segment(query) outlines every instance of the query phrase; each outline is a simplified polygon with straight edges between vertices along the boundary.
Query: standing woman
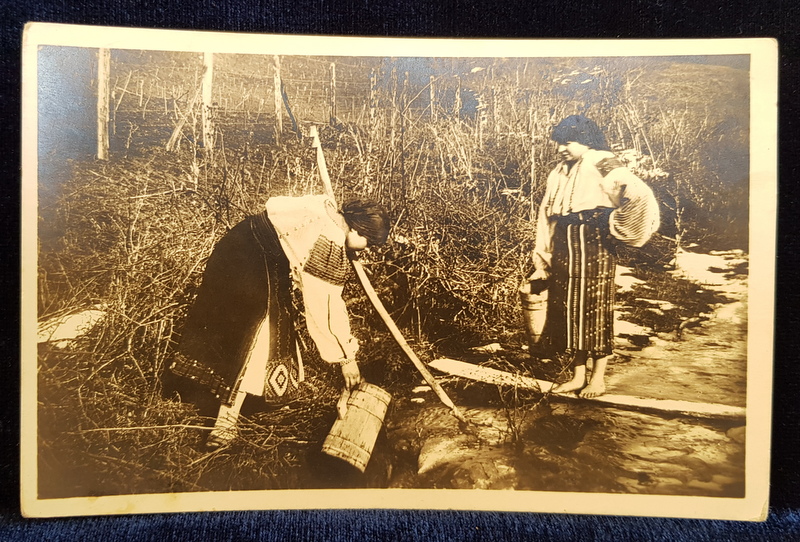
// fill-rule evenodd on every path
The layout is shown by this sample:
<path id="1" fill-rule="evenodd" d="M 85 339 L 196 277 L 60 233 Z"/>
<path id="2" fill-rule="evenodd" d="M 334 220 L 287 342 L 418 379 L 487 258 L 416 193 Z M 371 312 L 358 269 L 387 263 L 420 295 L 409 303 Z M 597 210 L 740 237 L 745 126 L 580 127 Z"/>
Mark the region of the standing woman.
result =
<path id="1" fill-rule="evenodd" d="M 303 377 L 303 368 L 294 325 L 295 315 L 292 294 L 294 286 L 301 292 L 307 328 L 323 360 L 340 366 L 345 388 L 352 389 L 362 380 L 356 360 L 358 343 L 351 333 L 349 319 L 342 292 L 350 267 L 348 259 L 368 246 L 385 243 L 390 226 L 386 210 L 376 202 L 357 200 L 346 203 L 339 212 L 332 199 L 325 196 L 275 197 L 268 200 L 264 212 L 247 218 L 230 230 L 216 245 L 208 261 L 196 299 L 187 316 L 178 353 L 170 369 L 174 374 L 192 379 L 217 397 L 221 403 L 214 428 L 206 441 L 209 448 L 224 446 L 235 438 L 238 416 L 246 395 L 262 396 L 266 402 L 279 404 L 290 399 Z"/>
<path id="2" fill-rule="evenodd" d="M 604 376 L 607 362 L 612 354 L 616 263 L 615 244 L 620 243 L 636 247 L 643 246 L 659 226 L 659 208 L 651 189 L 610 152 L 602 130 L 591 120 L 579 114 L 563 119 L 554 129 L 551 137 L 558 145 L 558 152 L 562 159 L 548 177 L 545 195 L 538 212 L 534 258 L 535 271 L 528 280 L 546 280 L 549 290 L 546 322 L 540 346 L 551 353 L 569 356 L 573 372 L 572 380 L 552 388 L 554 392 L 578 391 L 581 397 L 595 397 L 605 392 Z M 591 378 L 587 379 L 587 361 L 590 357 L 594 360 Z"/>

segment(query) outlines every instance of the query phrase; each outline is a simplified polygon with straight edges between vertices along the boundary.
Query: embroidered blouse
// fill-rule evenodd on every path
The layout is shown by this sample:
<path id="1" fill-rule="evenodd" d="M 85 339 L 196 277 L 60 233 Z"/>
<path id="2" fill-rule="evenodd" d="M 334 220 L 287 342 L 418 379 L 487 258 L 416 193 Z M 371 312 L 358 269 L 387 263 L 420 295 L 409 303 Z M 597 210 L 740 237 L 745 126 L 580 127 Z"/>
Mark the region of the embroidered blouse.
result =
<path id="1" fill-rule="evenodd" d="M 609 216 L 609 228 L 611 235 L 621 242 L 630 246 L 642 247 L 658 229 L 660 218 L 659 207 L 650 187 L 635 175 L 611 152 L 589 149 L 570 169 L 566 162 L 559 163 L 548 176 L 545 195 L 538 211 L 534 263 L 537 269 L 549 270 L 552 258 L 552 241 L 558 217 L 589 210 L 608 208 L 614 209 Z"/>
<path id="2" fill-rule="evenodd" d="M 358 343 L 351 333 L 348 311 L 341 295 L 349 269 L 349 260 L 346 255 L 345 242 L 348 227 L 333 201 L 326 196 L 305 196 L 301 197 L 272 197 L 266 203 L 267 214 L 278 234 L 281 245 L 289 261 L 293 279 L 302 292 L 308 330 L 318 349 L 323 360 L 329 363 L 338 363 L 355 358 L 358 348 Z"/>

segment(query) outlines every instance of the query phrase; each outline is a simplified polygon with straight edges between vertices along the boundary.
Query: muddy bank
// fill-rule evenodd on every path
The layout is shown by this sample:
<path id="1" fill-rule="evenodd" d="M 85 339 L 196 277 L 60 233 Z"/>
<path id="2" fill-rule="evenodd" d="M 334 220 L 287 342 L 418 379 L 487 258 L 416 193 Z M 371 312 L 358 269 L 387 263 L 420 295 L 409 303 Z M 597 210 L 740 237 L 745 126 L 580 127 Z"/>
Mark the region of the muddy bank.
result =
<path id="1" fill-rule="evenodd" d="M 643 413 L 552 403 L 537 406 L 510 423 L 508 413 L 502 409 L 466 409 L 466 417 L 475 424 L 463 431 L 445 408 L 422 408 L 406 422 L 389 428 L 389 437 L 396 459 L 389 487 L 412 488 L 497 489 L 627 493 L 740 497 L 744 496 L 744 428 L 680 418 L 671 419 Z"/>

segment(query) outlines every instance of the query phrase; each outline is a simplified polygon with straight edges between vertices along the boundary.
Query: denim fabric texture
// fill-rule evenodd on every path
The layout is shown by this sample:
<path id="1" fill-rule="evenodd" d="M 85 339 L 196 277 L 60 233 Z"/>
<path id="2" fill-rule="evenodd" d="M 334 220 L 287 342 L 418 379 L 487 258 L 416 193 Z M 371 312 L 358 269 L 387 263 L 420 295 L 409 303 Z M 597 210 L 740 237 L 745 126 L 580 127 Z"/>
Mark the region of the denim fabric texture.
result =
<path id="1" fill-rule="evenodd" d="M 37 520 L 24 520 L 6 517 L 0 525 L 0 537 L 7 542 L 34 541 L 66 542 L 104 540 L 111 542 L 130 540 L 145 542 L 178 541 L 323 541 L 340 542 L 363 541 L 401 542 L 410 541 L 443 542 L 566 541 L 649 541 L 653 542 L 698 541 L 736 541 L 743 540 L 783 542 L 800 539 L 800 511 L 775 512 L 766 523 L 756 523 L 663 519 L 521 514 L 489 512 L 403 511 L 312 511 L 200 513 L 143 516 Z"/>
<path id="2" fill-rule="evenodd" d="M 0 276 L 6 296 L 2 309 L 5 323 L 19 318 L 19 272 L 20 56 L 23 25 L 28 21 L 245 32 L 351 35 L 538 38 L 542 37 L 643 38 L 772 36 L 779 38 L 782 56 L 782 123 L 781 179 L 790 178 L 798 171 L 797 156 L 800 53 L 800 3 L 771 0 L 709 0 L 692 4 L 683 1 L 613 0 L 606 3 L 545 0 L 502 1 L 438 0 L 413 1 L 359 0 L 338 3 L 327 0 L 205 0 L 190 2 L 162 0 L 4 0 L 0 36 L 0 101 L 3 181 L 0 185 L 3 255 Z M 4 376 L 0 381 L 0 453 L 0 540 L 6 542 L 103 540 L 107 542 L 138 541 L 305 541 L 324 540 L 350 542 L 381 541 L 624 541 L 800 540 L 800 453 L 798 354 L 800 333 L 796 333 L 799 236 L 795 236 L 793 219 L 800 196 L 795 183 L 781 183 L 778 278 L 778 343 L 776 347 L 771 514 L 765 523 L 481 512 L 427 511 L 292 511 L 201 513 L 27 520 L 20 517 L 18 502 L 19 383 L 18 328 L 4 325 L 2 357 Z"/>

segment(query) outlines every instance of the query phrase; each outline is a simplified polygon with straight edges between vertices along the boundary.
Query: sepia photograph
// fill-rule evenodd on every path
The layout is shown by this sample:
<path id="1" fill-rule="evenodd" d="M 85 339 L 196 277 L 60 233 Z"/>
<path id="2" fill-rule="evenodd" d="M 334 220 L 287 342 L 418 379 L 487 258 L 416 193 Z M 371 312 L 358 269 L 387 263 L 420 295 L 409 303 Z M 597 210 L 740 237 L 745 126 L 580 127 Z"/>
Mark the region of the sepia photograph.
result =
<path id="1" fill-rule="evenodd" d="M 26 28 L 23 50 L 21 505 L 27 517 L 227 510 L 350 508 L 460 509 L 764 520 L 768 508 L 777 187 L 777 43 L 769 39 L 671 40 L 495 40 L 336 38 L 32 24 Z"/>

